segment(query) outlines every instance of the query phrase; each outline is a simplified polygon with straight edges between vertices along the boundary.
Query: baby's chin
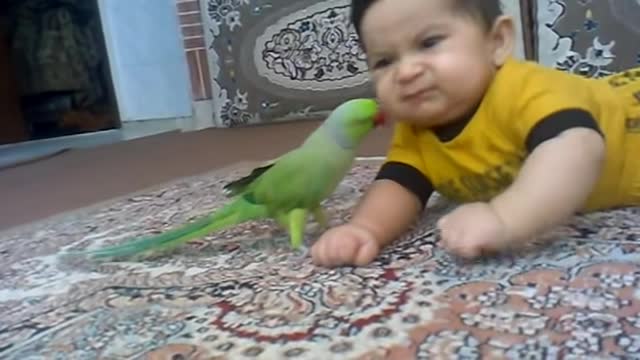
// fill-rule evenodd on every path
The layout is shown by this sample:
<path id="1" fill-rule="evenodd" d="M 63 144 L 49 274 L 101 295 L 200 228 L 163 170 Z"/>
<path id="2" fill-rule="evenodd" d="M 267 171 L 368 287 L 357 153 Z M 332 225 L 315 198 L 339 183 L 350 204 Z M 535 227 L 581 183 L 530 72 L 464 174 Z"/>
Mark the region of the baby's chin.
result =
<path id="1" fill-rule="evenodd" d="M 445 125 L 449 123 L 448 121 L 435 116 L 432 114 L 419 114 L 413 113 L 411 114 L 399 114 L 393 117 L 397 121 L 412 125 L 417 127 L 424 128 L 431 128 L 440 126 Z"/>

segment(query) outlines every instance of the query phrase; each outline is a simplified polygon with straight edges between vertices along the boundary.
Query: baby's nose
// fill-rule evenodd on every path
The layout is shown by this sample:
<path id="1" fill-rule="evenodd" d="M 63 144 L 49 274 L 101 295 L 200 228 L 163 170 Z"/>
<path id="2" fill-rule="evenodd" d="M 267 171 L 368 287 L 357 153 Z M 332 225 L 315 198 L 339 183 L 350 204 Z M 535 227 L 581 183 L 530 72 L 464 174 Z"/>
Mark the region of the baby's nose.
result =
<path id="1" fill-rule="evenodd" d="M 411 58 L 407 58 L 400 61 L 398 65 L 397 72 L 397 80 L 400 82 L 407 82 L 413 80 L 422 74 L 423 68 L 420 63 Z"/>

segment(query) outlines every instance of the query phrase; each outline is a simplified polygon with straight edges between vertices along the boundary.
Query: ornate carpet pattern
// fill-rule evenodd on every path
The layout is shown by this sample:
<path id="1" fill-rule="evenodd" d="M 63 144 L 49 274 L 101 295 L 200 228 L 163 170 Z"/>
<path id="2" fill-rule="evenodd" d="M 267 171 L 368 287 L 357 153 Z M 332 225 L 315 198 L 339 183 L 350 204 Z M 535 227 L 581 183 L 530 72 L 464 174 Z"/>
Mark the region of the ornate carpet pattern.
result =
<path id="1" fill-rule="evenodd" d="M 640 242 L 637 238 L 640 214 L 637 209 L 610 211 L 577 218 L 573 223 L 549 235 L 560 239 L 550 245 L 476 263 L 461 263 L 440 249 L 432 229 L 433 220 L 452 206 L 438 199 L 429 204 L 430 214 L 397 244 L 389 248 L 369 267 L 327 270 L 313 266 L 304 252 L 290 252 L 285 234 L 269 222 L 256 222 L 212 235 L 202 241 L 185 246 L 172 254 L 135 262 L 92 263 L 61 260 L 56 254 L 59 249 L 92 247 L 120 242 L 130 236 L 159 231 L 222 205 L 221 182 L 240 175 L 242 168 L 186 179 L 0 235 L 0 359 L 514 359 L 631 359 L 640 355 Z M 357 164 L 327 204 L 334 224 L 341 223 L 378 168 L 375 162 Z M 320 229 L 310 226 L 307 246 Z"/>

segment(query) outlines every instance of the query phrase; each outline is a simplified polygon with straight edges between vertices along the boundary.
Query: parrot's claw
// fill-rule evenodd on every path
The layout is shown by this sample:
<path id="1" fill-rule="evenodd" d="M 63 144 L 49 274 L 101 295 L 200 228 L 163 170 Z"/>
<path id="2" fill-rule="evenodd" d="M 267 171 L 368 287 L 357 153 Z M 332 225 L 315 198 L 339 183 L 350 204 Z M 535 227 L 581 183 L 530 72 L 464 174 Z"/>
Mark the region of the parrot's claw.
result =
<path id="1" fill-rule="evenodd" d="M 304 238 L 304 234 L 306 219 L 308 213 L 306 209 L 295 209 L 290 211 L 288 215 L 289 225 L 289 234 L 292 248 L 297 249 L 303 245 Z"/>
<path id="2" fill-rule="evenodd" d="M 296 261 L 302 261 L 306 259 L 309 256 L 310 252 L 310 248 L 303 244 L 297 248 L 293 250 L 291 257 L 291 260 Z"/>
<path id="3" fill-rule="evenodd" d="M 328 218 L 324 210 L 321 207 L 315 208 L 312 213 L 312 214 L 320 229 L 323 230 L 327 229 L 329 227 L 329 223 Z"/>

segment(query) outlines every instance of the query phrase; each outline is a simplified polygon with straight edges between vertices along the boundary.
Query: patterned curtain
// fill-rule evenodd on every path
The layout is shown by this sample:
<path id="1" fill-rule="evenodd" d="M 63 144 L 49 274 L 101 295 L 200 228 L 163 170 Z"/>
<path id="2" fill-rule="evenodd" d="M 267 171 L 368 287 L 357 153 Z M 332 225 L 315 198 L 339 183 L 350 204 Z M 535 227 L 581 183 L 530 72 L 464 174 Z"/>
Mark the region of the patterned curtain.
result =
<path id="1" fill-rule="evenodd" d="M 204 22 L 213 95 L 213 116 L 216 126 L 233 127 L 278 121 L 309 119 L 316 119 L 324 116 L 347 98 L 373 95 L 364 54 L 358 44 L 357 35 L 349 21 L 350 0 L 199 0 L 204 13 Z M 505 10 L 520 18 L 519 2 L 515 0 L 504 0 Z M 518 50 L 523 44 L 519 38 Z"/>
<path id="2" fill-rule="evenodd" d="M 533 40 L 535 52 L 534 58 L 542 64 L 589 77 L 599 77 L 640 65 L 640 0 L 529 0 L 527 6 L 531 11 L 535 27 Z"/>

